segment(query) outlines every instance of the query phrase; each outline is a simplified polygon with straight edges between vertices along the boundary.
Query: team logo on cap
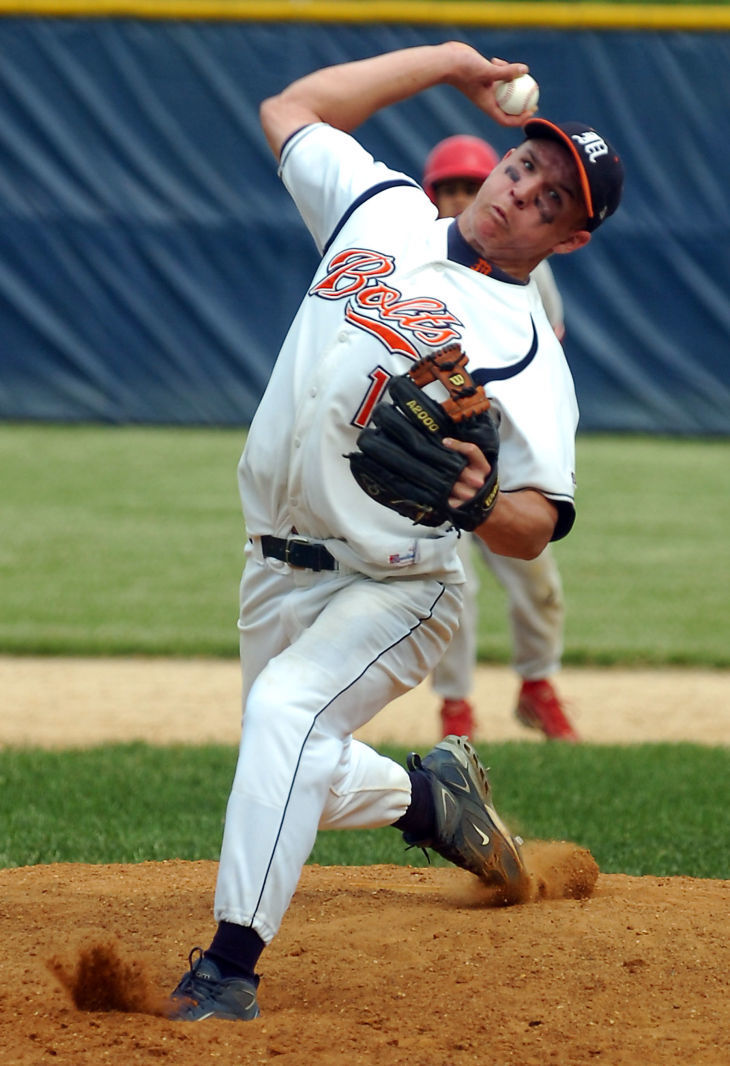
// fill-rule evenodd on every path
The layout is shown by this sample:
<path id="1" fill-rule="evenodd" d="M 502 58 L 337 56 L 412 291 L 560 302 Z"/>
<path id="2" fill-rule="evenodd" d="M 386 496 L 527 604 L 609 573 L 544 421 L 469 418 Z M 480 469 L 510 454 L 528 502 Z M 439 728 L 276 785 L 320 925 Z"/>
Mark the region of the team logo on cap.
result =
<path id="1" fill-rule="evenodd" d="M 608 154 L 608 147 L 605 141 L 594 131 L 590 130 L 580 134 L 573 134 L 572 139 L 581 146 L 584 153 L 589 159 L 591 163 L 595 163 L 598 158 Z"/>

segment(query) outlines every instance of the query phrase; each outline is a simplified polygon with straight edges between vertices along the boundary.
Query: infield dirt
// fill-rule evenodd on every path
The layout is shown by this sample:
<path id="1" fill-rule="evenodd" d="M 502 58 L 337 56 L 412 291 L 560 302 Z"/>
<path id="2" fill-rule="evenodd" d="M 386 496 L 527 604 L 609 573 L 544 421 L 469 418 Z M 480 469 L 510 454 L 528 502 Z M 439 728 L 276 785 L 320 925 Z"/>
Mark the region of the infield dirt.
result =
<path id="1" fill-rule="evenodd" d="M 216 863 L 174 861 L 121 866 L 62 864 L 0 870 L 0 934 L 2 938 L 0 1037 L 3 1062 L 12 1066 L 180 1063 L 405 1066 L 522 1066 L 606 1064 L 610 1066 L 726 1066 L 730 1060 L 730 881 L 601 875 L 587 852 L 567 842 L 529 841 L 527 855 L 532 880 L 528 901 L 512 907 L 495 906 L 475 879 L 459 870 L 380 866 L 349 868 L 306 867 L 282 929 L 261 960 L 261 1019 L 247 1024 L 211 1021 L 194 1025 L 169 1021 L 161 1012 L 161 998 L 180 980 L 191 948 L 210 941 Z M 119 661 L 0 659 L 0 687 L 4 702 L 0 744 L 72 745 L 142 737 L 154 742 L 238 739 L 236 664 Z M 565 671 L 559 680 L 584 738 L 594 743 L 689 739 L 712 744 L 728 744 L 728 674 Z M 515 681 L 507 670 L 480 671 L 478 694 L 482 739 L 531 736 L 510 720 Z M 436 740 L 434 695 L 422 687 L 381 716 L 382 739 L 418 745 Z"/>

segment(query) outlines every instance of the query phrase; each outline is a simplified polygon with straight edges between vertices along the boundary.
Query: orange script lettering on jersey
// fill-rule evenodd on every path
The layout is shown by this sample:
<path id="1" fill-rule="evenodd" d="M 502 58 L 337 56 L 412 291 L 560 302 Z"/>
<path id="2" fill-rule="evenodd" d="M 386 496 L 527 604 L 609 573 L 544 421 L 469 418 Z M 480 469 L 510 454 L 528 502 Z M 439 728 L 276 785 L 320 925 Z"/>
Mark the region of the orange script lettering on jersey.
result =
<path id="1" fill-rule="evenodd" d="M 366 249 L 353 248 L 344 250 L 333 257 L 327 265 L 327 273 L 310 291 L 309 295 L 329 300 L 347 299 L 344 315 L 346 320 L 380 340 L 389 351 L 417 358 L 419 353 L 413 342 L 418 341 L 431 347 L 441 347 L 458 338 L 461 334 L 454 328 L 463 325 L 446 307 L 442 301 L 428 296 L 405 299 L 399 290 L 384 283 L 381 279 L 395 272 L 395 262 L 392 256 Z"/>

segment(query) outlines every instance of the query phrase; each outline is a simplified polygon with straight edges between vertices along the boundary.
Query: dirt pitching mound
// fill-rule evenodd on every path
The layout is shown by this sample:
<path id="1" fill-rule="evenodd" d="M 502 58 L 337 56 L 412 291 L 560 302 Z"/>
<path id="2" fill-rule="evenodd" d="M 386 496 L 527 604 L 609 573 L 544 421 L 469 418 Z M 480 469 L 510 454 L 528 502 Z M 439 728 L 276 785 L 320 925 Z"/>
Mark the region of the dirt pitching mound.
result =
<path id="1" fill-rule="evenodd" d="M 48 961 L 48 968 L 70 995 L 78 1011 L 136 1013 L 166 1017 L 169 1013 L 169 1003 L 165 994 L 154 988 L 148 968 L 138 960 L 125 960 L 123 945 L 116 939 L 91 945 L 78 949 L 75 960 L 63 959 L 57 956 Z M 510 905 L 540 900 L 565 898 L 584 899 L 591 895 L 598 877 L 598 867 L 589 851 L 567 842 L 529 842 L 523 852 L 529 875 L 508 899 L 504 897 L 503 891 L 482 884 L 475 878 L 464 879 L 464 902 L 483 907 Z M 458 904 L 459 892 L 454 892 L 454 902 Z"/>
<path id="2" fill-rule="evenodd" d="M 379 866 L 352 868 L 306 867 L 281 932 L 261 958 L 260 1020 L 244 1024 L 216 1021 L 194 1024 L 174 1022 L 161 1015 L 162 1001 L 185 972 L 190 948 L 210 942 L 216 863 L 179 861 L 105 866 L 66 864 L 0 870 L 0 928 L 4 950 L 0 1036 L 4 1061 L 12 1066 L 33 1066 L 50 1061 L 70 1066 L 223 1063 L 336 1066 L 352 1063 L 376 1066 L 464 1066 L 470 1064 L 583 1066 L 587 1063 L 727 1066 L 729 943 L 722 918 L 730 901 L 730 882 L 598 874 L 590 854 L 572 844 L 531 842 L 525 847 L 532 889 L 529 901 L 515 906 L 490 906 L 476 879 L 458 869 Z"/>

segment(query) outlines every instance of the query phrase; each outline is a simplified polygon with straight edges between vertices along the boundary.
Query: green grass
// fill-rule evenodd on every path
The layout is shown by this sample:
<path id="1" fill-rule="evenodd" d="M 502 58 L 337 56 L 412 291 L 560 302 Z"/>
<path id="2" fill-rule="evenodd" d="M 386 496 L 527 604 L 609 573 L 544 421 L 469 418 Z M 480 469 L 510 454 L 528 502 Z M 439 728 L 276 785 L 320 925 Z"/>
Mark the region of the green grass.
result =
<path id="1" fill-rule="evenodd" d="M 24 425 L 0 424 L 0 465 L 3 487 L 0 520 L 0 653 L 235 656 L 238 583 L 245 533 L 237 494 L 236 466 L 244 438 L 243 430 L 224 429 Z M 565 664 L 681 664 L 710 667 L 730 667 L 730 613 L 728 609 L 730 494 L 727 490 L 730 439 L 669 441 L 661 438 L 582 436 L 578 442 L 578 520 L 572 535 L 555 546 L 568 601 Z M 480 658 L 507 662 L 510 645 L 503 591 L 482 567 Z"/>
<path id="2" fill-rule="evenodd" d="M 79 861 L 91 863 L 156 861 L 174 857 L 189 859 L 218 858 L 225 804 L 235 768 L 236 750 L 223 746 L 157 749 L 138 743 L 70 751 L 52 752 L 29 748 L 0 750 L 0 822 L 5 830 L 0 839 L 0 866 Z"/>
<path id="3" fill-rule="evenodd" d="M 563 582 L 567 607 L 565 663 L 573 664 L 676 665 L 722 667 L 730 666 L 730 536 L 730 494 L 727 490 L 730 461 L 730 441 L 687 439 L 675 442 L 663 438 L 580 436 L 577 448 L 578 465 L 577 520 L 571 535 L 553 546 Z M 500 624 L 507 604 L 501 589 L 477 557 L 482 589 L 479 652 L 481 658 L 504 662 L 509 653 L 509 635 Z M 488 599 L 492 594 L 499 598 L 498 623 L 490 633 L 487 622 L 495 612 Z"/>
<path id="4" fill-rule="evenodd" d="M 498 807 L 512 829 L 528 839 L 567 839 L 590 849 L 602 871 L 654 876 L 685 875 L 706 878 L 730 879 L 730 749 L 714 749 L 685 744 L 617 747 L 537 745 L 517 742 L 477 747 L 491 767 L 490 775 Z M 235 748 L 223 746 L 159 748 L 139 743 L 65 752 L 25 749 L 0 751 L 0 867 L 62 862 L 129 863 L 177 858 L 189 860 L 218 859 L 224 811 L 236 758 Z M 417 848 L 406 851 L 399 833 L 388 829 L 320 833 L 310 860 L 324 865 L 390 863 L 423 866 L 427 860 Z M 387 747 L 383 751 L 403 763 L 405 750 Z M 434 855 L 435 865 L 446 864 Z"/>
<path id="5" fill-rule="evenodd" d="M 5 425 L 0 426 L 0 465 L 3 471 L 2 535 L 0 539 L 0 651 L 15 653 L 237 655 L 238 587 L 245 535 L 236 484 L 236 465 L 243 445 L 244 431 Z"/>

